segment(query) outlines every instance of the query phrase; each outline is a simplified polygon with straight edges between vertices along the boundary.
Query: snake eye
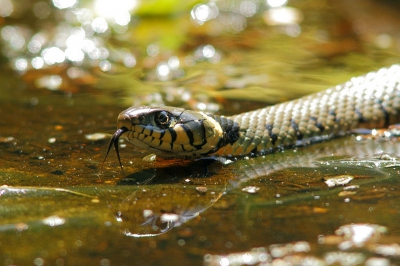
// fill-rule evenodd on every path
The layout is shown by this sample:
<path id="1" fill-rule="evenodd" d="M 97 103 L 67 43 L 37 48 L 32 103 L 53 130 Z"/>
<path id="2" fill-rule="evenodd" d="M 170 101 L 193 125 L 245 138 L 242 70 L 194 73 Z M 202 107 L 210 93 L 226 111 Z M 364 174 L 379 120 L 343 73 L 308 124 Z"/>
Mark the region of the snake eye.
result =
<path id="1" fill-rule="evenodd" d="M 169 114 L 165 111 L 161 111 L 155 115 L 155 121 L 156 125 L 164 129 L 168 127 L 170 124 L 170 118 Z"/>

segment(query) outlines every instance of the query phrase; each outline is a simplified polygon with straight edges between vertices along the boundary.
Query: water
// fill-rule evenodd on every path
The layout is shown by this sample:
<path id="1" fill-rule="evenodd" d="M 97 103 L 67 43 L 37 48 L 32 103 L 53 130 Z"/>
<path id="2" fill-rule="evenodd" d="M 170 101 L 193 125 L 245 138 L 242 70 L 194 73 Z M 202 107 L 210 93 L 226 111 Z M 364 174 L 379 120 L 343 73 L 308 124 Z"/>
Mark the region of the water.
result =
<path id="1" fill-rule="evenodd" d="M 182 264 L 211 265 L 271 264 L 282 262 L 304 265 L 329 265 L 335 262 L 342 265 L 385 265 L 399 263 L 399 182 L 399 142 L 397 138 L 369 138 L 350 136 L 303 148 L 227 164 L 213 163 L 206 170 L 201 162 L 175 160 L 142 161 L 148 154 L 126 142 L 120 143 L 123 173 L 113 151 L 102 167 L 110 135 L 115 132 L 117 114 L 132 104 L 168 104 L 230 115 L 307 94 L 344 81 L 348 78 L 398 61 L 398 41 L 391 31 L 400 22 L 391 16 L 393 8 L 371 2 L 364 6 L 367 11 L 351 13 L 350 7 L 311 1 L 288 1 L 290 23 L 280 24 L 270 18 L 277 10 L 253 1 L 222 1 L 212 4 L 189 7 L 168 19 L 145 8 L 131 11 L 131 23 L 107 21 L 108 29 L 101 19 L 94 21 L 94 17 L 103 16 L 93 8 L 79 4 L 61 9 L 51 3 L 34 10 L 40 2 L 33 2 L 30 9 L 16 5 L 9 16 L 5 12 L 2 27 L 2 63 L 0 99 L 0 176 L 1 214 L 0 261 L 5 265 L 172 265 Z M 374 18 L 374 10 L 384 10 L 388 15 L 371 26 L 368 18 Z M 333 187 L 326 185 L 327 180 L 343 183 Z M 45 30 L 50 21 L 54 31 Z M 385 25 L 386 32 L 380 31 L 379 25 Z M 17 16 L 17 11 L 31 16 Z M 164 13 L 175 12 L 165 7 Z"/>

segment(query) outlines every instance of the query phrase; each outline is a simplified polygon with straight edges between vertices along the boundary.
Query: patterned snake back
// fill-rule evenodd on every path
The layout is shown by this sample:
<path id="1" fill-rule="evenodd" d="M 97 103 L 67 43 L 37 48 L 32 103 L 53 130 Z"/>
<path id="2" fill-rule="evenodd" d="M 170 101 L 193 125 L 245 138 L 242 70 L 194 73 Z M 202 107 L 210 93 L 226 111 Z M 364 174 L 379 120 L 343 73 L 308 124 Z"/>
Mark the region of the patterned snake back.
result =
<path id="1" fill-rule="evenodd" d="M 353 78 L 345 83 L 321 92 L 298 99 L 269 107 L 226 118 L 238 124 L 242 133 L 236 142 L 226 145 L 218 150 L 216 154 L 227 156 L 240 156 L 252 154 L 265 154 L 280 148 L 305 145 L 317 141 L 331 138 L 355 128 L 378 128 L 385 127 L 400 121 L 400 65 L 394 65 L 389 68 L 383 68 L 376 72 L 371 72 L 366 75 Z"/>

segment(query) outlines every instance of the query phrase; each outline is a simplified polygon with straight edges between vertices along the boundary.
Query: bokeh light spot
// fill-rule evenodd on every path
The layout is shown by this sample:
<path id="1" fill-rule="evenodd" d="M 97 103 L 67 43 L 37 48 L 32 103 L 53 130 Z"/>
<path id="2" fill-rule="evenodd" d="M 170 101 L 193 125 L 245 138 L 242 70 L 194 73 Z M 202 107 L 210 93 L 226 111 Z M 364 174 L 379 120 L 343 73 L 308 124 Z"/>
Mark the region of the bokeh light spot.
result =
<path id="1" fill-rule="evenodd" d="M 39 2 L 35 4 L 33 8 L 33 12 L 36 17 L 40 19 L 44 19 L 48 17 L 50 15 L 51 11 L 51 7 L 45 2 Z"/>
<path id="2" fill-rule="evenodd" d="M 33 68 L 37 69 L 41 69 L 44 65 L 44 61 L 42 57 L 34 57 L 31 62 Z"/>
<path id="3" fill-rule="evenodd" d="M 107 60 L 102 60 L 99 64 L 100 69 L 104 72 L 110 71 L 112 66 L 110 62 Z"/>
<path id="4" fill-rule="evenodd" d="M 8 0 L 0 0 L 0 16 L 5 17 L 6 17 L 10 16 L 13 11 L 13 7 L 12 2 L 11 2 Z"/>
<path id="5" fill-rule="evenodd" d="M 61 63 L 65 61 L 65 55 L 63 51 L 60 48 L 56 47 L 50 47 L 52 48 L 47 48 L 43 50 L 41 54 L 46 64 L 51 65 L 55 64 L 56 63 Z"/>
<path id="6" fill-rule="evenodd" d="M 50 90 L 58 90 L 62 83 L 62 78 L 58 75 L 51 75 L 49 76 L 44 76 L 36 80 L 36 85 L 40 88 L 46 88 Z"/>
<path id="7" fill-rule="evenodd" d="M 108 24 L 104 17 L 97 17 L 92 21 L 91 25 L 94 31 L 98 33 L 104 33 L 108 28 Z"/>
<path id="8" fill-rule="evenodd" d="M 129 54 L 124 57 L 124 61 L 123 61 L 125 66 L 131 68 L 135 66 L 136 64 L 136 60 L 134 56 L 130 54 Z"/>
<path id="9" fill-rule="evenodd" d="M 72 7 L 77 4 L 77 0 L 53 0 L 53 2 L 54 6 L 60 9 L 63 9 Z"/>
<path id="10" fill-rule="evenodd" d="M 287 2 L 287 0 L 268 0 L 266 1 L 267 5 L 269 5 L 271 7 L 280 7 L 286 4 Z"/>
<path id="11" fill-rule="evenodd" d="M 24 58 L 20 58 L 15 61 L 14 68 L 19 71 L 25 71 L 27 69 L 28 65 L 28 63 L 26 59 Z"/>

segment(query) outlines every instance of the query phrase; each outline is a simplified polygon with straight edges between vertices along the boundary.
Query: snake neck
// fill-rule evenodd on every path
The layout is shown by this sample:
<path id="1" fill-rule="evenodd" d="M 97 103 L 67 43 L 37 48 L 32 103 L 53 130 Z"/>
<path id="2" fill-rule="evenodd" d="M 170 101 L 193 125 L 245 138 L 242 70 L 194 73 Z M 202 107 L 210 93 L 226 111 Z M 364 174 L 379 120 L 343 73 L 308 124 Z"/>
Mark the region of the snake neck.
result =
<path id="1" fill-rule="evenodd" d="M 211 117 L 219 124 L 222 130 L 223 134 L 216 148 L 211 152 L 215 152 L 219 149 L 227 145 L 232 144 L 233 144 L 238 141 L 241 135 L 240 128 L 239 124 L 231 119 L 224 116 L 212 115 Z"/>

